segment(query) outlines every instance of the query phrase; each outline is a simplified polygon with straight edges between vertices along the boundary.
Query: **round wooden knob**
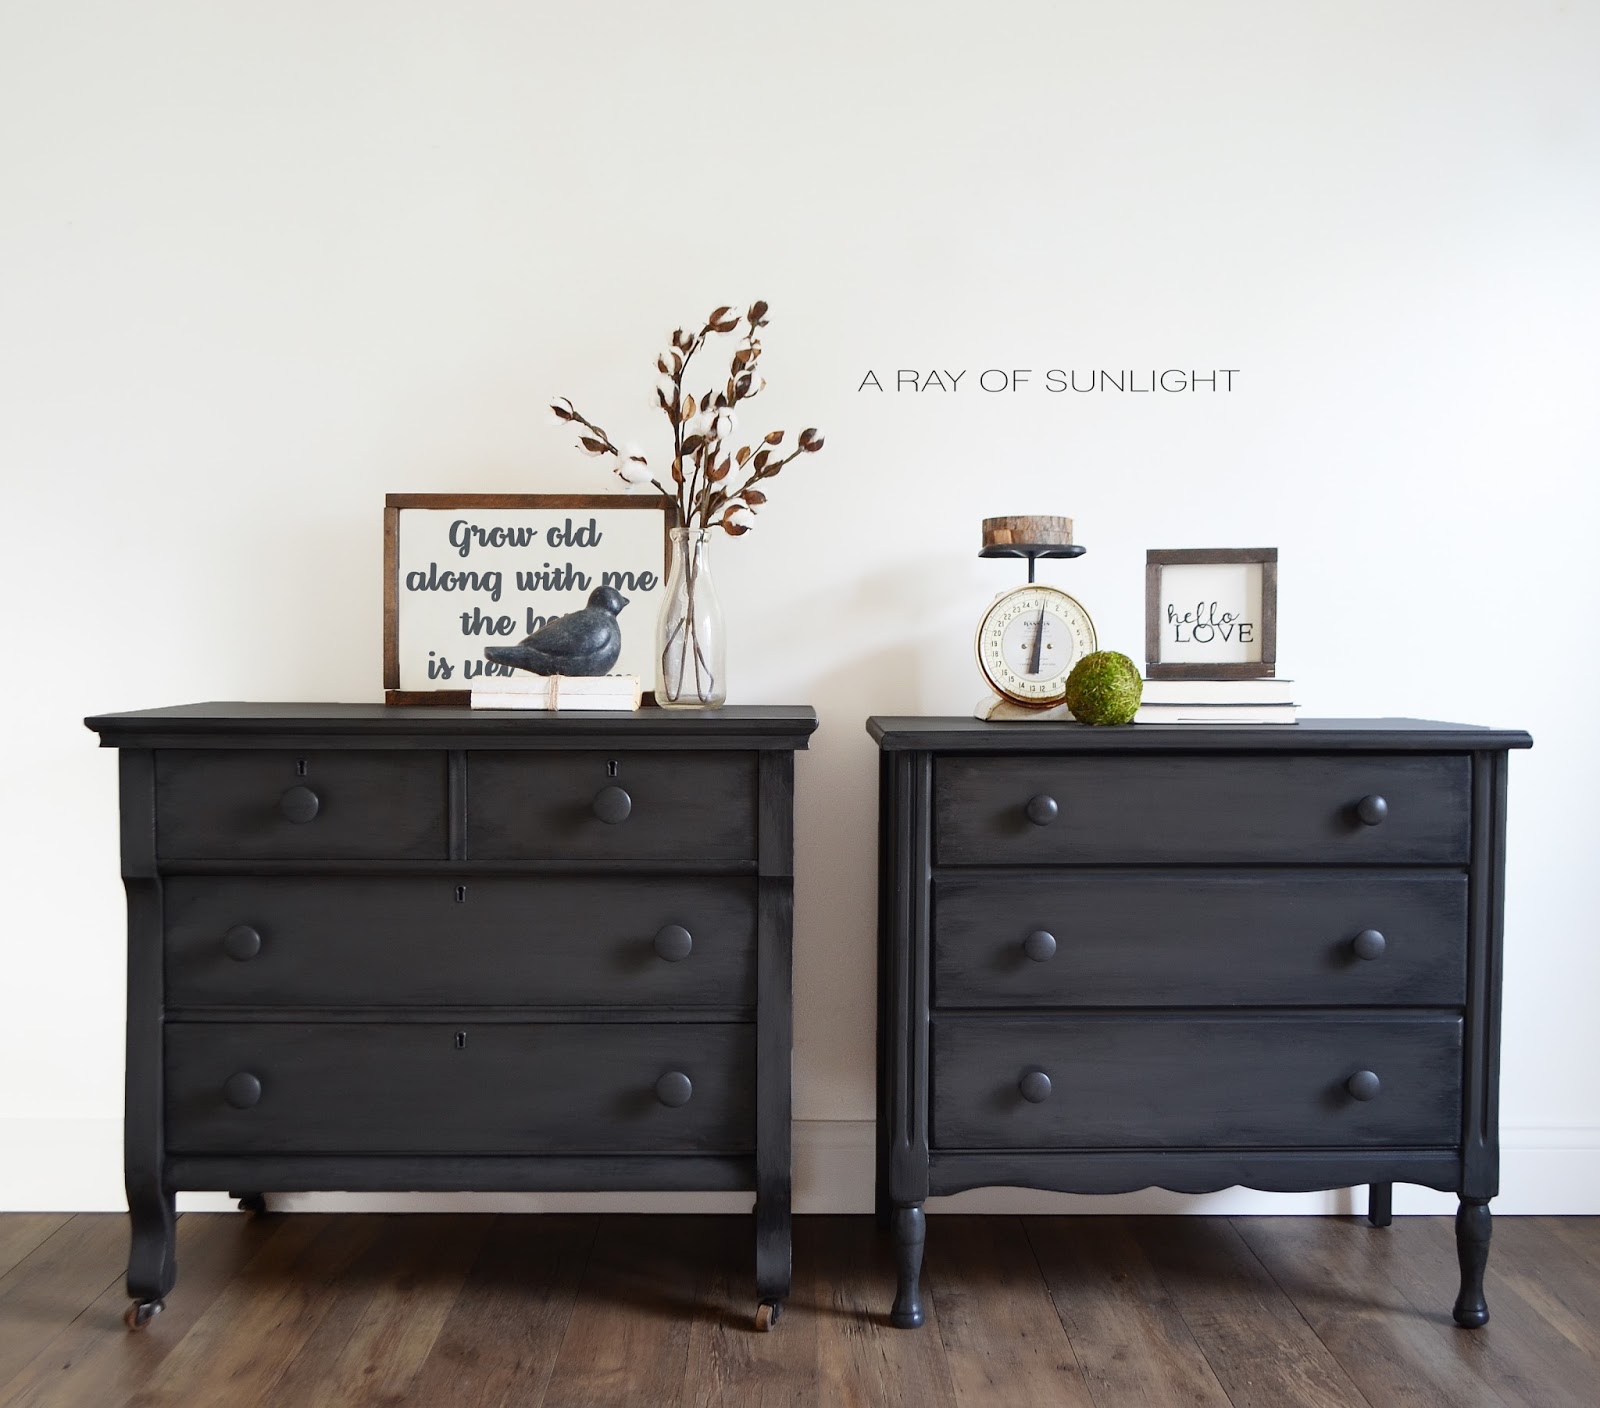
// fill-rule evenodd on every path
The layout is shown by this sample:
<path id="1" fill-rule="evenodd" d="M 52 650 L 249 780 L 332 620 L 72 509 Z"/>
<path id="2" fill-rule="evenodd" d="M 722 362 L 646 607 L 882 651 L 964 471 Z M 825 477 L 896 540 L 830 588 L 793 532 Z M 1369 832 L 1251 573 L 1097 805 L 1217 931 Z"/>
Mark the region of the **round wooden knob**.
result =
<path id="1" fill-rule="evenodd" d="M 592 808 L 595 815 L 604 823 L 613 825 L 623 823 L 631 814 L 632 800 L 628 792 L 620 786 L 611 785 L 602 789 L 594 798 Z"/>
<path id="2" fill-rule="evenodd" d="M 1045 826 L 1055 821 L 1059 813 L 1059 807 L 1055 800 L 1048 795 L 1040 794 L 1031 798 L 1026 805 L 1025 810 L 1028 820 L 1037 826 Z"/>
<path id="3" fill-rule="evenodd" d="M 1388 805 L 1385 798 L 1380 795 L 1373 794 L 1364 797 L 1357 803 L 1356 810 L 1358 819 L 1365 825 L 1374 826 L 1382 823 L 1388 815 Z"/>
<path id="4" fill-rule="evenodd" d="M 693 1093 L 692 1081 L 684 1072 L 672 1071 L 661 1076 L 655 1084 L 655 1092 L 658 1100 L 662 1105 L 672 1108 L 682 1107 L 688 1103 Z"/>
<path id="5" fill-rule="evenodd" d="M 1027 957 L 1036 962 L 1049 961 L 1056 953 L 1057 945 L 1055 937 L 1046 930 L 1038 930 L 1029 934 L 1023 944 L 1023 950 Z"/>
<path id="6" fill-rule="evenodd" d="M 1384 954 L 1386 947 L 1386 939 L 1382 932 L 1370 928 L 1362 931 L 1351 940 L 1351 947 L 1356 956 L 1365 960 L 1376 960 Z"/>
<path id="7" fill-rule="evenodd" d="M 316 816 L 320 808 L 320 798 L 311 788 L 304 785 L 297 785 L 284 792 L 280 801 L 280 810 L 289 821 L 299 824 L 310 823 Z"/>
<path id="8" fill-rule="evenodd" d="M 1049 1077 L 1046 1072 L 1038 1068 L 1027 1071 L 1021 1078 L 1018 1085 L 1019 1092 L 1025 1100 L 1031 1103 L 1041 1103 L 1051 1095 L 1052 1085 Z"/>
<path id="9" fill-rule="evenodd" d="M 261 951 L 262 939 L 258 930 L 249 925 L 241 924 L 229 929 L 224 938 L 224 948 L 227 956 L 236 961 L 243 962 L 255 958 Z"/>
<path id="10" fill-rule="evenodd" d="M 234 1108 L 242 1110 L 254 1107 L 260 1100 L 262 1093 L 261 1081 L 253 1074 L 246 1072 L 238 1072 L 228 1078 L 223 1087 L 223 1095 L 226 1102 Z"/>
<path id="11" fill-rule="evenodd" d="M 653 945 L 656 953 L 661 959 L 670 962 L 678 962 L 688 957 L 692 951 L 693 943 L 691 932 L 681 925 L 671 924 L 662 928 L 655 937 Z"/>
<path id="12" fill-rule="evenodd" d="M 1355 1073 L 1346 1081 L 1346 1089 L 1353 1098 L 1362 1101 L 1371 1101 L 1381 1092 L 1381 1082 L 1375 1071 L 1363 1070 Z"/>

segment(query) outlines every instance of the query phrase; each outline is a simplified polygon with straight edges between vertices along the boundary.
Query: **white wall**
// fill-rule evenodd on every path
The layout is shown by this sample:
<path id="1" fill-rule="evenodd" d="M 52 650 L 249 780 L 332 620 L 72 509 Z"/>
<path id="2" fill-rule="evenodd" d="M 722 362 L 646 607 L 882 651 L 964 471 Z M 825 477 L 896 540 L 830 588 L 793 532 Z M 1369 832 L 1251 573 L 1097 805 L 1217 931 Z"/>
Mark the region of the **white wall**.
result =
<path id="1" fill-rule="evenodd" d="M 827 450 L 784 474 L 757 533 L 718 545 L 737 701 L 812 701 L 824 720 L 800 775 L 796 1090 L 803 1206 L 864 1206 L 872 1109 L 874 758 L 862 721 L 869 712 L 966 712 L 980 691 L 970 649 L 976 613 L 1015 572 L 974 558 L 984 514 L 1070 513 L 1090 555 L 1053 571 L 1095 614 L 1104 644 L 1141 655 L 1143 550 L 1152 546 L 1277 544 L 1282 552 L 1281 659 L 1311 713 L 1423 715 L 1529 728 L 1537 748 L 1512 759 L 1504 1081 L 1507 1210 L 1600 1211 L 1600 954 L 1592 901 L 1600 787 L 1591 714 L 1600 693 L 1592 628 L 1600 262 L 1600 6 L 1595 3 L 868 4 L 148 3 L 0 3 L 0 551 L 7 655 L 0 903 L 0 1206 L 118 1207 L 122 943 L 113 764 L 78 723 L 87 712 L 209 698 L 368 700 L 379 696 L 381 496 L 390 491 L 545 491 L 611 487 L 547 420 L 544 398 L 565 391 L 616 433 L 660 444 L 649 397 L 653 354 L 670 328 L 724 300 L 769 299 L 769 423 L 824 428 Z M 1233 394 L 1162 397 L 979 393 L 983 368 L 1238 367 Z M 857 393 L 865 371 L 969 369 L 956 396 Z M 1283 1208 L 1285 1200 L 1238 1192 L 1204 1206 Z"/>

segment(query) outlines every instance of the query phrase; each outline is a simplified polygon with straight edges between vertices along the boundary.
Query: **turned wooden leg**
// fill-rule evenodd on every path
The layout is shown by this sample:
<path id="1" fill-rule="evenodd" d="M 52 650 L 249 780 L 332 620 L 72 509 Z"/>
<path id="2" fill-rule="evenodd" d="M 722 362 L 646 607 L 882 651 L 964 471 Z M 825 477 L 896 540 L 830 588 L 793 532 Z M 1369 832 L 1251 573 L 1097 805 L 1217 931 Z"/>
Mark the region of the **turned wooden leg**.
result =
<path id="1" fill-rule="evenodd" d="M 1477 1328 L 1487 1323 L 1489 1316 L 1483 1290 L 1483 1283 L 1492 1229 L 1492 1218 L 1486 1199 L 1464 1198 L 1460 1202 L 1455 1224 L 1457 1248 L 1461 1276 L 1460 1289 L 1453 1311 L 1455 1322 L 1465 1328 Z"/>
<path id="2" fill-rule="evenodd" d="M 1389 1227 L 1392 1221 L 1392 1200 L 1393 1184 L 1389 1182 L 1369 1184 L 1369 1191 L 1367 1218 L 1372 1227 Z"/>
<path id="3" fill-rule="evenodd" d="M 897 1293 L 890 1316 L 891 1324 L 898 1328 L 917 1328 L 923 1324 L 925 1316 L 919 1285 L 925 1238 L 925 1216 L 921 1204 L 896 1206 L 893 1216 L 893 1233 L 898 1275 Z"/>

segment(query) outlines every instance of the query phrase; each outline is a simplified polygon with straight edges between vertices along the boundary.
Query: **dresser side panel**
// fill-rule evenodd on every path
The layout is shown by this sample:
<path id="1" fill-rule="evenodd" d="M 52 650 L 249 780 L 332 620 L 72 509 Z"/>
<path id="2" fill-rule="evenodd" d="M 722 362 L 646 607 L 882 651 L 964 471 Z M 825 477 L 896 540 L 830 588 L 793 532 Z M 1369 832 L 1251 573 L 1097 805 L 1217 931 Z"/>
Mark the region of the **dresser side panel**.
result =
<path id="1" fill-rule="evenodd" d="M 1462 1196 L 1485 1200 L 1499 1193 L 1499 1086 L 1508 756 L 1505 752 L 1480 752 L 1473 756 L 1472 853 L 1469 888 L 1468 986 L 1465 1027 Z"/>

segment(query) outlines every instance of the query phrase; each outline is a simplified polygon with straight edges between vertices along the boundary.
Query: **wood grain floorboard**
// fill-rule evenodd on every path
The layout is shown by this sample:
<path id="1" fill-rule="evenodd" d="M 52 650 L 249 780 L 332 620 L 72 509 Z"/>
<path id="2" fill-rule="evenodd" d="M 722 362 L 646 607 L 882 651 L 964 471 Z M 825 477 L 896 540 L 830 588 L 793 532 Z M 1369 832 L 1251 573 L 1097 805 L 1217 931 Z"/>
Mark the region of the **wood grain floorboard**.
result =
<path id="1" fill-rule="evenodd" d="M 1486 1295 L 1491 1317 L 1489 1324 L 1474 1332 L 1455 1328 L 1450 1313 L 1459 1280 L 1451 1218 L 1397 1218 L 1387 1232 L 1395 1244 L 1388 1270 L 1394 1286 L 1406 1295 L 1418 1312 L 1449 1333 L 1449 1351 L 1473 1371 L 1504 1401 L 1533 1408 L 1594 1408 L 1600 1396 L 1596 1389 L 1599 1367 L 1547 1323 L 1498 1272 L 1498 1248 L 1491 1244 L 1486 1281 Z"/>
<path id="2" fill-rule="evenodd" d="M 1091 1408 L 1094 1402 L 1020 1219 L 1009 1217 L 938 1217 L 927 1258 L 926 1285 L 938 1305 L 938 1327 L 957 1402 L 965 1408 L 983 1408 L 995 1404 L 1026 1404 L 1044 1408 Z"/>
<path id="3" fill-rule="evenodd" d="M 599 1223 L 595 1215 L 502 1216 L 496 1217 L 487 1230 L 477 1256 L 413 1386 L 412 1399 L 419 1404 L 449 1404 L 453 1408 L 499 1408 L 540 1403 L 566 1332 Z"/>
<path id="4" fill-rule="evenodd" d="M 1440 1323 L 1436 1314 L 1423 1314 L 1396 1285 L 1393 1269 L 1398 1244 L 1389 1229 L 1373 1229 L 1362 1220 L 1284 1217 L 1234 1219 L 1234 1226 L 1371 1404 L 1403 1404 L 1423 1408 L 1510 1408 L 1458 1353 L 1459 1328 Z"/>
<path id="5" fill-rule="evenodd" d="M 282 1228 L 282 1220 L 223 1214 L 190 1213 L 177 1219 L 177 1259 L 182 1289 L 144 1333 L 128 1334 L 122 1321 L 129 1299 L 119 1273 L 113 1283 L 61 1334 L 42 1347 L 30 1364 L 0 1391 L 0 1408 L 68 1408 L 72 1405 L 119 1408 L 151 1378 L 162 1361 L 226 1287 Z"/>
<path id="6" fill-rule="evenodd" d="M 367 1408 L 371 1405 L 409 1401 L 411 1384 L 423 1366 L 461 1290 L 465 1276 L 493 1219 L 481 1215 L 394 1215 L 386 1217 L 377 1237 L 342 1276 L 338 1297 L 274 1387 L 274 1401 L 314 1408 Z"/>
<path id="7" fill-rule="evenodd" d="M 1587 1259 L 1596 1269 L 1600 1269 L 1600 1218 L 1588 1217 L 1545 1217 L 1528 1219 L 1545 1225 L 1558 1237 L 1565 1241 Z"/>
<path id="8" fill-rule="evenodd" d="M 19 1213 L 0 1216 L 0 1277 L 6 1276 L 17 1263 L 30 1254 L 69 1220 L 71 1214 L 42 1214 Z"/>
<path id="9" fill-rule="evenodd" d="M 818 1337 L 818 1403 L 843 1408 L 955 1408 L 957 1401 L 949 1367 L 943 1356 L 937 1303 L 924 1285 L 925 1326 L 913 1331 L 896 1329 L 887 1322 L 897 1283 L 889 1237 L 879 1232 L 871 1216 L 815 1219 L 817 1228 L 807 1227 L 807 1251 L 819 1269 L 816 1297 L 819 1302 Z"/>
<path id="10" fill-rule="evenodd" d="M 1460 1331 L 1449 1319 L 1457 1272 L 1450 1218 L 1402 1218 L 1383 1231 L 1355 1219 L 930 1218 L 925 1327 L 908 1333 L 886 1323 L 895 1281 L 892 1248 L 870 1217 L 797 1218 L 794 1293 L 772 1333 L 754 1332 L 753 1231 L 749 1217 L 187 1215 L 179 1221 L 179 1280 L 165 1313 L 137 1336 L 123 1329 L 126 1222 L 121 1216 L 0 1217 L 0 1247 L 14 1248 L 14 1263 L 0 1278 L 0 1408 L 295 1408 L 414 1403 L 447 1408 L 811 1408 L 1174 1408 L 1597 1408 L 1600 1389 L 1600 1219 L 1497 1219 L 1486 1286 L 1493 1319 L 1479 1332 Z"/>
<path id="11" fill-rule="evenodd" d="M 1029 1217 L 1023 1223 L 1059 1316 L 1098 1408 L 1124 1408 L 1128 1405 L 1183 1405 L 1187 1408 L 1230 1408 L 1230 1401 L 1171 1295 L 1151 1264 L 1135 1231 L 1135 1218 Z"/>
<path id="12" fill-rule="evenodd" d="M 30 1363 L 44 1346 L 68 1329 L 108 1287 L 122 1278 L 128 1243 L 126 1224 L 122 1218 L 81 1214 L 71 1217 L 18 1261 L 0 1281 L 0 1386 L 6 1385 Z"/>
<path id="13" fill-rule="evenodd" d="M 346 1274 L 393 1220 L 375 1215 L 356 1217 L 302 1214 L 283 1218 L 283 1227 L 209 1306 L 130 1403 L 138 1408 L 194 1408 L 198 1405 L 239 1408 L 292 1402 L 275 1395 L 280 1378 L 348 1290 Z M 160 1333 L 160 1318 L 144 1333 Z M 185 1293 L 180 1280 L 173 1296 Z"/>
<path id="14" fill-rule="evenodd" d="M 1235 1408 L 1368 1408 L 1366 1399 L 1227 1219 L 1188 1216 L 1140 1219 L 1135 1226 L 1136 1237 Z"/>
<path id="15" fill-rule="evenodd" d="M 796 1228 L 796 1281 L 779 1323 L 767 1334 L 752 1331 L 757 1300 L 754 1285 L 754 1235 L 752 1219 L 734 1216 L 715 1219 L 707 1245 L 710 1256 L 705 1300 L 691 1327 L 681 1402 L 688 1408 L 811 1408 L 819 1402 L 817 1382 L 817 1336 L 821 1290 L 814 1258 L 810 1256 L 808 1219 L 801 1219 Z"/>
<path id="16" fill-rule="evenodd" d="M 681 1402 L 691 1326 L 702 1309 L 708 1284 L 706 1242 L 717 1240 L 711 1218 L 691 1216 L 668 1218 L 621 1215 L 602 1218 L 565 1336 L 545 1390 L 544 1402 L 562 1408 L 614 1408 L 619 1405 L 675 1405 Z"/>
<path id="17" fill-rule="evenodd" d="M 1591 1360 L 1600 1361 L 1600 1268 L 1595 1268 L 1586 1257 L 1553 1231 L 1548 1221 L 1541 1219 L 1507 1218 L 1498 1220 L 1491 1250 L 1491 1265 L 1498 1280 L 1503 1280 L 1551 1326 Z"/>

